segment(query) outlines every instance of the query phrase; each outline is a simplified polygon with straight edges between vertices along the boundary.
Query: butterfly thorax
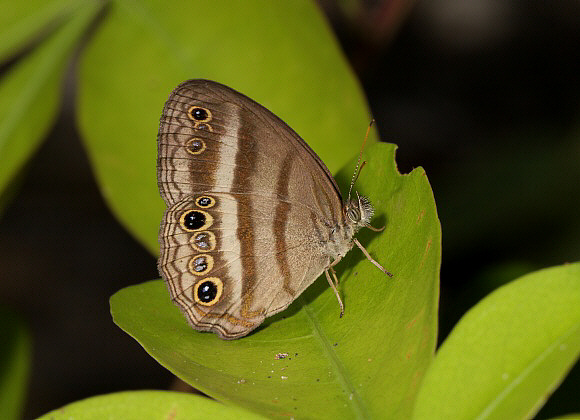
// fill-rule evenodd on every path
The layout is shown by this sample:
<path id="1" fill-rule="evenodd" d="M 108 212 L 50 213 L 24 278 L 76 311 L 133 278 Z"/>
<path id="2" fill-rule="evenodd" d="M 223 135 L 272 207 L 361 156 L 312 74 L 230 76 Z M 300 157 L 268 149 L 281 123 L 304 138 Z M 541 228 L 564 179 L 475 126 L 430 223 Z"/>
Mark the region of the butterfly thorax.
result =
<path id="1" fill-rule="evenodd" d="M 326 253 L 334 260 L 340 260 L 353 246 L 353 239 L 356 233 L 363 227 L 368 226 L 374 211 L 370 202 L 366 197 L 357 195 L 357 198 L 345 203 L 343 207 L 344 217 L 344 222 L 333 226 L 330 231 L 328 241 L 326 244 Z"/>

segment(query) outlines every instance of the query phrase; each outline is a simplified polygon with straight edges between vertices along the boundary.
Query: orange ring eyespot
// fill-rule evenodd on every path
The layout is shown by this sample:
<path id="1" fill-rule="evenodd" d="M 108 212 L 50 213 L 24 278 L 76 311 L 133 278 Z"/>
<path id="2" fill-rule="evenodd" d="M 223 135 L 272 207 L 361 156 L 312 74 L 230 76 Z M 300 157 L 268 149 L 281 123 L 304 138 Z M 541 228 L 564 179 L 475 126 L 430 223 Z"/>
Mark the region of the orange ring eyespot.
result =
<path id="1" fill-rule="evenodd" d="M 216 246 L 216 238 L 212 231 L 201 231 L 198 232 L 190 238 L 190 244 L 196 251 L 201 252 L 206 252 L 214 250 Z"/>
<path id="2" fill-rule="evenodd" d="M 210 110 L 206 108 L 200 106 L 194 105 L 189 108 L 187 112 L 188 117 L 192 120 L 201 123 L 209 122 L 212 118 L 212 114 Z"/>
<path id="3" fill-rule="evenodd" d="M 212 270 L 214 263 L 213 256 L 206 254 L 198 254 L 191 258 L 188 264 L 189 271 L 193 274 L 197 276 L 203 276 L 207 274 Z"/>
<path id="4" fill-rule="evenodd" d="M 183 213 L 179 219 L 179 223 L 182 229 L 189 232 L 194 232 L 203 230 L 209 228 L 213 223 L 213 218 L 208 212 L 201 210 L 188 210 L 183 212 Z"/>
<path id="5" fill-rule="evenodd" d="M 203 123 L 195 122 L 193 127 L 199 130 L 206 130 L 212 133 L 213 133 L 213 129 L 211 125 L 207 123 Z"/>
<path id="6" fill-rule="evenodd" d="M 208 208 L 213 207 L 216 203 L 216 199 L 210 196 L 205 195 L 197 198 L 196 198 L 195 202 L 198 207 L 204 208 Z"/>
<path id="7" fill-rule="evenodd" d="M 201 280 L 196 283 L 193 290 L 193 297 L 196 303 L 205 306 L 212 306 L 216 304 L 219 300 L 222 294 L 223 290 L 223 284 L 220 278 L 214 277 L 208 277 Z"/>
<path id="8" fill-rule="evenodd" d="M 194 137 L 190 139 L 185 143 L 186 151 L 191 154 L 195 155 L 200 154 L 204 151 L 206 150 L 206 144 L 204 140 L 200 138 L 196 137 Z"/>

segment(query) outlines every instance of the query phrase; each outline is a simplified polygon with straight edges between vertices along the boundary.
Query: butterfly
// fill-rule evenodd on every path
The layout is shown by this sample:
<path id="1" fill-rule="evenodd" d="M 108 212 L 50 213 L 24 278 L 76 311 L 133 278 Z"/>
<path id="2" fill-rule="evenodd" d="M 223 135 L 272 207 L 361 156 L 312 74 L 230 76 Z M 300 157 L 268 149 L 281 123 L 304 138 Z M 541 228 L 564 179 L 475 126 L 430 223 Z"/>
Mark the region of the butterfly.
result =
<path id="1" fill-rule="evenodd" d="M 338 281 L 333 267 L 355 244 L 367 258 L 387 275 L 392 275 L 374 260 L 354 236 L 361 227 L 378 230 L 369 225 L 374 211 L 369 200 L 358 194 L 343 201 L 338 185 L 325 165 L 312 149 L 285 123 L 271 112 L 243 94 L 216 82 L 198 79 L 184 82 L 171 93 L 163 109 L 159 127 L 157 169 L 159 191 L 167 206 L 162 220 L 159 235 L 160 249 L 159 270 L 168 286 L 172 300 L 183 312 L 194 330 L 215 332 L 221 339 L 235 339 L 246 335 L 259 326 L 265 318 L 285 309 L 324 272 L 338 300 L 343 315 L 344 307 L 337 288 Z"/>

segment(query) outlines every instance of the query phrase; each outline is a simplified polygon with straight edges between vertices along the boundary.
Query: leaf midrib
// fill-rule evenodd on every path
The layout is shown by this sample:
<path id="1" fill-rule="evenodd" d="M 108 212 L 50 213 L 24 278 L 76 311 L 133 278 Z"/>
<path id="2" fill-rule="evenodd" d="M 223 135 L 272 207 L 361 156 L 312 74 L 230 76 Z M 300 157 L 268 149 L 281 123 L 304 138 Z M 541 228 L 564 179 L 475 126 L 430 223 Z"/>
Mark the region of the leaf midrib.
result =
<path id="1" fill-rule="evenodd" d="M 563 334 L 557 337 L 551 345 L 549 346 L 542 352 L 506 386 L 503 391 L 494 398 L 476 418 L 479 419 L 484 419 L 489 418 L 498 406 L 507 399 L 510 394 L 533 372 L 538 365 L 539 365 L 563 343 L 571 336 L 578 331 L 579 325 L 575 324 Z M 531 416 L 535 415 L 533 411 L 530 415 Z"/>
<path id="2" fill-rule="evenodd" d="M 304 298 L 301 295 L 302 306 L 313 331 L 313 337 L 316 337 L 321 344 L 323 350 L 333 369 L 346 396 L 352 395 L 354 398 L 345 398 L 345 402 L 349 405 L 356 419 L 362 419 L 369 418 L 366 408 L 358 393 L 348 377 L 347 370 L 333 349 L 333 347 L 323 330 L 315 313 L 310 307 Z"/>

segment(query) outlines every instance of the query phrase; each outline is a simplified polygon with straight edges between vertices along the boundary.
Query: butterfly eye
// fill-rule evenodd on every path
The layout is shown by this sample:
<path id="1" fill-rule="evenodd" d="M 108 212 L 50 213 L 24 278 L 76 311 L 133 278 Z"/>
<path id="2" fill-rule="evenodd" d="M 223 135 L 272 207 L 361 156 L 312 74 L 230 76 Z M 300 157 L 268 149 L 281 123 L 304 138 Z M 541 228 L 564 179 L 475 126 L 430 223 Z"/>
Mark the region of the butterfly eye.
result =
<path id="1" fill-rule="evenodd" d="M 181 216 L 179 220 L 180 226 L 185 230 L 190 232 L 195 231 L 202 230 L 208 228 L 213 223 L 213 219 L 211 215 L 205 211 L 197 210 L 189 210 L 184 212 Z"/>
<path id="2" fill-rule="evenodd" d="M 200 122 L 206 122 L 212 119 L 211 113 L 208 109 L 197 106 L 193 106 L 189 108 L 187 113 L 189 118 L 195 121 Z"/>
<path id="3" fill-rule="evenodd" d="M 215 277 L 208 277 L 199 282 L 195 284 L 193 294 L 194 300 L 198 303 L 205 306 L 211 306 L 218 302 L 223 290 L 223 283 L 219 278 Z"/>
<path id="4" fill-rule="evenodd" d="M 356 223 L 360 221 L 360 212 L 358 208 L 354 202 L 351 202 L 346 211 L 348 219 L 352 222 Z"/>

